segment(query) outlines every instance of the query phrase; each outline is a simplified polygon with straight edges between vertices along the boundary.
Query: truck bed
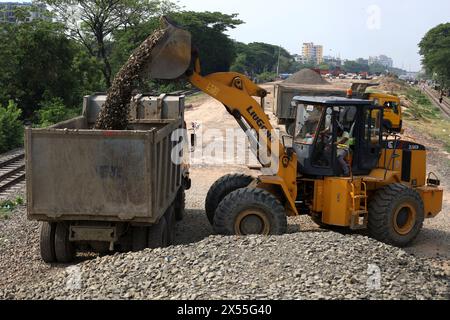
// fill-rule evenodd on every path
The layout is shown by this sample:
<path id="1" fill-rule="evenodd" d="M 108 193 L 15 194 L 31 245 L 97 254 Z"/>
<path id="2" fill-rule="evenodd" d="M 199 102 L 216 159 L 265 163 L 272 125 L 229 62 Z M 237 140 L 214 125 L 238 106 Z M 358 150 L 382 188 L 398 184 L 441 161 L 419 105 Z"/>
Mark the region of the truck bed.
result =
<path id="1" fill-rule="evenodd" d="M 93 124 L 87 116 L 88 112 L 81 116 L 45 129 L 26 129 L 26 154 L 28 218 L 33 220 L 52 221 L 60 220 L 77 221 L 112 221 L 155 224 L 174 201 L 182 182 L 182 166 L 171 161 L 171 153 L 177 142 L 173 142 L 171 136 L 174 131 L 183 127 L 183 117 L 173 120 L 135 120 L 130 123 L 130 129 L 126 131 L 114 131 L 92 130 Z"/>

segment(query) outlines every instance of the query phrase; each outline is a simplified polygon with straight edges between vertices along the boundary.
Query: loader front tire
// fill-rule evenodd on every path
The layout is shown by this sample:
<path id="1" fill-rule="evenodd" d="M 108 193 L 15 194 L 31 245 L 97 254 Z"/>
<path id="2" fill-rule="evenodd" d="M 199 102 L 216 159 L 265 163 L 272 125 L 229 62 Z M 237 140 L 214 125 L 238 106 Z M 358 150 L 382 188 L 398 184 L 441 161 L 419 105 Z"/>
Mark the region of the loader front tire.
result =
<path id="1" fill-rule="evenodd" d="M 55 240 L 56 224 L 48 222 L 42 222 L 40 232 L 40 250 L 41 256 L 44 262 L 48 264 L 55 263 L 57 262 L 55 250 Z"/>
<path id="2" fill-rule="evenodd" d="M 370 235 L 377 240 L 392 245 L 399 247 L 405 247 L 411 244 L 419 234 L 423 226 L 424 218 L 424 204 L 418 192 L 402 184 L 392 184 L 379 189 L 369 204 L 369 216 L 368 227 Z"/>
<path id="3" fill-rule="evenodd" d="M 69 235 L 70 229 L 68 224 L 64 222 L 59 222 L 56 224 L 55 237 L 55 253 L 57 262 L 62 263 L 71 263 L 75 256 L 75 247 L 74 243 L 69 241 Z"/>
<path id="4" fill-rule="evenodd" d="M 285 209 L 276 197 L 267 191 L 256 188 L 243 188 L 230 193 L 219 205 L 215 214 L 213 227 L 215 232 L 222 235 L 237 235 L 241 236 L 252 235 L 281 235 L 286 233 L 287 229 L 287 219 Z"/>
<path id="5" fill-rule="evenodd" d="M 222 200 L 231 193 L 239 189 L 244 188 L 250 185 L 254 178 L 248 175 L 240 174 L 231 174 L 224 176 L 215 182 L 210 189 L 207 195 L 205 203 L 205 208 L 208 220 L 212 226 L 214 223 L 214 216 L 219 205 Z"/>

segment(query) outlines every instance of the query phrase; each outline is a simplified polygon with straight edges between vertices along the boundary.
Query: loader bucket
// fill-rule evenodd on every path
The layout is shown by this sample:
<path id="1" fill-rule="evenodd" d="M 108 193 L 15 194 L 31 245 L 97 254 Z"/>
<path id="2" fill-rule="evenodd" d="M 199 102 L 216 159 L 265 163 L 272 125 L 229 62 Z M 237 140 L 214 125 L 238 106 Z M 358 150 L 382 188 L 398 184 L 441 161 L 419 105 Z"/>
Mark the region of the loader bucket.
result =
<path id="1" fill-rule="evenodd" d="M 161 20 L 162 29 L 164 30 L 164 34 L 152 50 L 150 62 L 144 67 L 146 75 L 153 79 L 169 80 L 176 79 L 183 75 L 189 67 L 191 62 L 191 36 L 190 32 L 182 29 L 170 22 L 166 17 L 162 17 Z"/>

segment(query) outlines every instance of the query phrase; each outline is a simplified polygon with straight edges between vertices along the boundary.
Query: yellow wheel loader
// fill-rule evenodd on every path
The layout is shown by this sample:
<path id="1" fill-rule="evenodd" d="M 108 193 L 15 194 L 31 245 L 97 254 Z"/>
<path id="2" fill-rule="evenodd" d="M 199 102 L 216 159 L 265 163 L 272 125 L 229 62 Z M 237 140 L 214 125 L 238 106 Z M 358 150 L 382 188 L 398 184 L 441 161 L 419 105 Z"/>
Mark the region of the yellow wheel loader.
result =
<path id="1" fill-rule="evenodd" d="M 153 52 L 152 59 L 148 66 L 150 77 L 158 79 L 172 79 L 184 77 L 194 86 L 221 102 L 229 113 L 233 116 L 255 146 L 263 167 L 263 174 L 256 178 L 240 175 L 228 175 L 214 184 L 207 196 L 206 209 L 208 217 L 217 233 L 225 235 L 280 235 L 287 231 L 287 216 L 308 215 L 322 227 L 346 227 L 354 230 L 367 229 L 372 236 L 381 241 L 398 246 L 405 246 L 411 243 L 421 230 L 425 218 L 435 217 L 442 209 L 443 191 L 439 186 L 440 182 L 433 174 L 426 175 L 426 147 L 413 142 L 402 141 L 399 136 L 389 136 L 383 128 L 383 108 L 368 100 L 334 97 L 294 97 L 292 104 L 296 111 L 296 125 L 294 137 L 288 136 L 278 137 L 257 98 L 264 99 L 268 93 L 243 75 L 234 72 L 216 73 L 205 76 L 201 74 L 199 54 L 192 46 L 190 33 L 176 26 L 163 17 L 162 22 L 166 31 Z"/>

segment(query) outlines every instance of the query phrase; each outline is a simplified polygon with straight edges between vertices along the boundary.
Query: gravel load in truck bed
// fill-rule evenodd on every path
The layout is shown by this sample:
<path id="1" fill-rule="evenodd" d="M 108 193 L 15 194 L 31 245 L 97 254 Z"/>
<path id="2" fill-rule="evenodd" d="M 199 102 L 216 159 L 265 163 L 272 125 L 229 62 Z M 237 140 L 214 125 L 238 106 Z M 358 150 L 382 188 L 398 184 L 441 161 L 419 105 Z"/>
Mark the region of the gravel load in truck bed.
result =
<path id="1" fill-rule="evenodd" d="M 212 236 L 194 244 L 98 258 L 58 272 L 26 288 L 17 287 L 14 292 L 3 292 L 3 298 L 62 299 L 319 299 L 449 299 L 448 279 L 441 273 L 432 268 L 427 262 L 407 254 L 403 250 L 388 246 L 365 237 L 318 231 L 301 233 L 269 238 L 253 236 L 245 238 Z"/>
<path id="2" fill-rule="evenodd" d="M 151 56 L 152 50 L 158 42 L 165 34 L 165 30 L 157 30 L 144 41 L 134 52 L 130 57 L 125 65 L 121 69 L 116 76 L 111 87 L 109 89 L 107 95 L 107 99 L 97 119 L 95 128 L 103 130 L 124 130 L 127 128 L 129 112 L 129 103 L 131 99 L 135 83 L 138 79 L 144 70 L 145 66 L 149 64 L 149 60 Z"/>

